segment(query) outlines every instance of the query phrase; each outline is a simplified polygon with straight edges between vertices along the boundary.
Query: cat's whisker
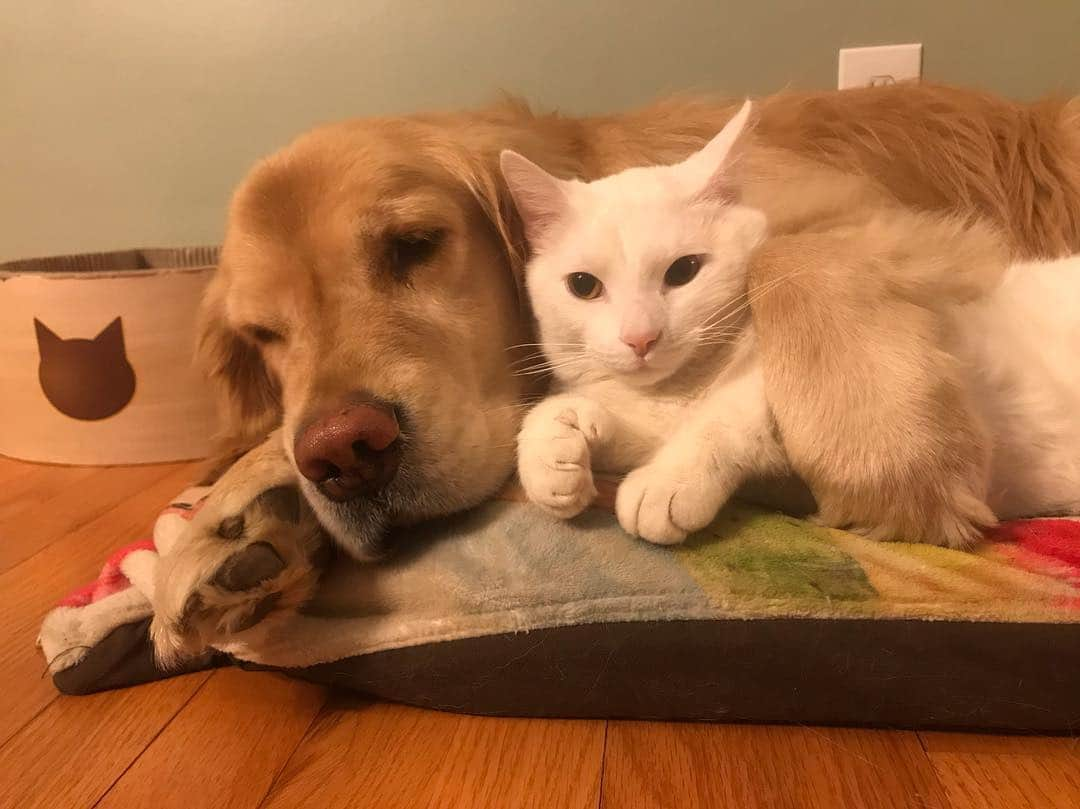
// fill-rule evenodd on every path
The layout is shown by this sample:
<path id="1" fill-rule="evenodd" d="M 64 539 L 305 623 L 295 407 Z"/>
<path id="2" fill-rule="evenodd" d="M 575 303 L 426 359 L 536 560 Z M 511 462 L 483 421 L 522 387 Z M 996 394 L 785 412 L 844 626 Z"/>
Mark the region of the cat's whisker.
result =
<path id="1" fill-rule="evenodd" d="M 558 362 L 559 358 L 552 359 L 544 352 L 534 352 L 510 363 L 511 367 L 537 360 Z M 584 356 L 586 352 L 583 350 L 585 345 L 581 345 L 577 350 L 563 352 L 568 356 Z"/>
<path id="2" fill-rule="evenodd" d="M 546 357 L 541 353 L 536 353 L 521 358 L 510 363 L 509 362 L 509 367 L 513 368 L 519 366 L 535 363 L 538 361 L 546 361 Z"/>
<path id="3" fill-rule="evenodd" d="M 545 363 L 541 365 L 520 370 L 515 370 L 514 376 L 520 376 L 532 374 L 547 374 L 559 369 L 581 364 L 589 360 L 582 355 L 581 358 L 555 363 Z"/>
<path id="4" fill-rule="evenodd" d="M 588 352 L 583 350 L 571 351 L 562 352 L 553 356 L 546 354 L 536 354 L 530 356 L 536 365 L 546 364 L 554 364 L 568 359 L 583 358 L 589 356 Z M 520 362 L 515 364 L 521 364 Z"/>
<path id="5" fill-rule="evenodd" d="M 532 397 L 531 400 L 524 401 L 519 403 L 490 408 L 482 409 L 479 412 L 486 414 L 508 410 L 521 409 L 531 409 L 545 397 Z"/>
<path id="6" fill-rule="evenodd" d="M 541 360 L 523 364 L 516 368 L 513 366 L 509 366 L 513 369 L 517 371 L 534 370 L 553 366 L 564 360 L 552 360 L 545 358 L 541 359 Z"/>
<path id="7" fill-rule="evenodd" d="M 706 326 L 694 329 L 691 333 L 691 337 L 699 336 L 708 337 L 731 336 L 735 336 L 739 334 L 744 330 L 740 327 L 727 327 L 719 329 L 715 326 Z"/>
<path id="8" fill-rule="evenodd" d="M 521 370 L 514 371 L 512 375 L 517 376 L 536 375 L 550 373 L 580 364 L 589 361 L 589 357 L 585 355 L 554 362 L 547 362 Z"/>
<path id="9" fill-rule="evenodd" d="M 740 295 L 739 297 L 726 303 L 709 317 L 700 328 L 707 330 L 715 328 L 722 325 L 727 321 L 741 312 L 747 304 L 746 298 Z"/>
<path id="10" fill-rule="evenodd" d="M 552 360 L 535 361 L 530 363 L 516 365 L 511 365 L 510 369 L 513 374 L 524 372 L 528 372 L 557 367 L 566 362 L 577 361 L 588 359 L 584 356 L 571 358 L 563 358 Z"/>
<path id="11" fill-rule="evenodd" d="M 729 345 L 733 345 L 739 342 L 737 339 L 713 339 L 703 338 L 695 341 L 695 344 L 701 346 Z"/>
<path id="12" fill-rule="evenodd" d="M 718 313 L 709 320 L 704 328 L 713 328 L 726 322 L 740 314 L 782 284 L 805 271 L 808 265 L 803 265 L 763 284 L 759 289 L 755 290 L 755 294 L 737 298 L 720 309 Z M 724 313 L 724 309 L 731 306 L 736 300 L 741 302 L 733 311 Z"/>
<path id="13" fill-rule="evenodd" d="M 552 342 L 544 343 L 525 343 L 513 345 L 506 348 L 505 351 L 511 351 L 523 348 L 538 348 L 542 349 L 546 347 L 577 348 L 584 348 L 585 344 L 581 342 L 558 343 Z"/>

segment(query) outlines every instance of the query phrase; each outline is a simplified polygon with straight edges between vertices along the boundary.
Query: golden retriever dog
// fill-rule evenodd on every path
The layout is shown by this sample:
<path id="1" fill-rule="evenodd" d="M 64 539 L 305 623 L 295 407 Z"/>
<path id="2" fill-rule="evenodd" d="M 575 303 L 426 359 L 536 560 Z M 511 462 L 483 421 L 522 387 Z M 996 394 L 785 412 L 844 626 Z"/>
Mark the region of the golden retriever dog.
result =
<path id="1" fill-rule="evenodd" d="M 222 398 L 224 454 L 247 451 L 275 430 L 308 504 L 339 546 L 358 558 L 378 551 L 386 528 L 464 509 L 491 497 L 513 473 L 515 435 L 524 409 L 543 383 L 515 372 L 516 362 L 536 350 L 518 276 L 528 249 L 497 166 L 500 151 L 512 148 L 556 175 L 594 179 L 631 166 L 679 161 L 718 131 L 739 105 L 706 99 L 674 99 L 628 113 L 582 118 L 537 114 L 513 101 L 475 112 L 357 120 L 318 128 L 256 166 L 234 195 L 219 270 L 204 300 L 200 353 Z M 750 195 L 776 229 L 751 271 L 751 290 L 775 415 L 796 472 L 810 485 L 826 523 L 861 527 L 882 538 L 917 536 L 940 544 L 961 545 L 993 518 L 980 498 L 986 455 L 955 391 L 953 363 L 937 350 L 936 296 L 975 296 L 1009 257 L 1057 256 L 1080 249 L 1080 100 L 1021 105 L 966 90 L 918 84 L 810 94 L 782 94 L 762 100 L 747 156 Z M 918 212 L 954 212 L 947 220 Z"/>

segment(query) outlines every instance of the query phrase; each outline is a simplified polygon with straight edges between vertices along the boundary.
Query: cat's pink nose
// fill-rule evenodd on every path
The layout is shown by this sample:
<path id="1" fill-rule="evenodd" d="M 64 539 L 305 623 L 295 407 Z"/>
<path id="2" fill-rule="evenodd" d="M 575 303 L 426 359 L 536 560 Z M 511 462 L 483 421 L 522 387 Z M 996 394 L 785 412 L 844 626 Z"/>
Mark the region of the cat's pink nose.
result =
<path id="1" fill-rule="evenodd" d="M 621 336 L 622 342 L 631 348 L 636 356 L 643 359 L 654 347 L 660 338 L 661 334 L 658 330 L 645 333 L 629 334 L 625 334 Z"/>

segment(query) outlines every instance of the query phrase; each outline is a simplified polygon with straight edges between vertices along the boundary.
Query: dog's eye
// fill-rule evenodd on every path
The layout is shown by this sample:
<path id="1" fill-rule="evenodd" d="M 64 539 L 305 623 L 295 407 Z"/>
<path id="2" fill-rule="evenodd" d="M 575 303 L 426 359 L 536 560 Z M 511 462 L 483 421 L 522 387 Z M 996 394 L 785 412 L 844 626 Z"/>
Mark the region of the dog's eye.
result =
<path id="1" fill-rule="evenodd" d="M 679 258 L 670 265 L 664 276 L 664 283 L 668 286 L 675 287 L 687 284 L 696 276 L 704 263 L 705 257 L 700 255 L 687 255 Z"/>
<path id="2" fill-rule="evenodd" d="M 243 327 L 244 333 L 254 342 L 264 345 L 281 342 L 285 339 L 281 333 L 267 327 L 255 324 L 250 324 Z"/>
<path id="3" fill-rule="evenodd" d="M 388 259 L 391 268 L 396 275 L 402 277 L 414 266 L 426 262 L 432 258 L 441 245 L 444 237 L 443 231 L 419 231 L 398 234 L 391 236 L 388 247 Z"/>

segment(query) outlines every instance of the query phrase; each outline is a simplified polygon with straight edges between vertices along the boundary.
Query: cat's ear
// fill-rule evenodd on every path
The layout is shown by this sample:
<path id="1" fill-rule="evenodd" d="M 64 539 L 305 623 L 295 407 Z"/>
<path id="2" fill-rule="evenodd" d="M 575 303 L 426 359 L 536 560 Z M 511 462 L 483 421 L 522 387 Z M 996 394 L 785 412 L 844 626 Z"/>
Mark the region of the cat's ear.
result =
<path id="1" fill-rule="evenodd" d="M 737 146 L 750 118 L 753 103 L 747 99 L 740 109 L 708 144 L 685 161 L 682 166 L 686 182 L 690 184 L 696 196 L 701 199 L 720 202 L 735 202 L 739 196 L 736 182 L 730 169 L 737 154 Z"/>
<path id="2" fill-rule="evenodd" d="M 62 342 L 61 338 L 52 331 L 42 322 L 34 317 L 34 325 L 40 354 L 44 354 L 44 352 L 53 348 Z"/>
<path id="3" fill-rule="evenodd" d="M 541 240 L 546 232 L 564 215 L 568 204 L 565 188 L 565 182 L 551 175 L 521 155 L 510 150 L 503 150 L 500 155 L 500 168 L 523 224 L 527 240 L 534 244 Z"/>
<path id="4" fill-rule="evenodd" d="M 92 339 L 94 343 L 122 352 L 124 345 L 122 322 L 120 317 L 117 317 Z"/>

